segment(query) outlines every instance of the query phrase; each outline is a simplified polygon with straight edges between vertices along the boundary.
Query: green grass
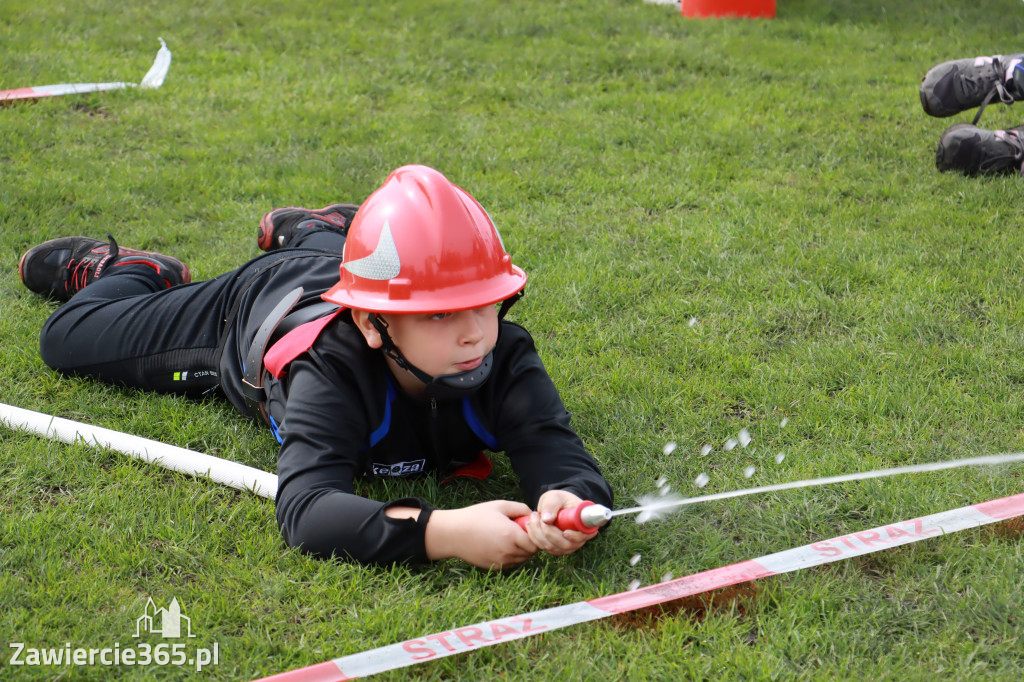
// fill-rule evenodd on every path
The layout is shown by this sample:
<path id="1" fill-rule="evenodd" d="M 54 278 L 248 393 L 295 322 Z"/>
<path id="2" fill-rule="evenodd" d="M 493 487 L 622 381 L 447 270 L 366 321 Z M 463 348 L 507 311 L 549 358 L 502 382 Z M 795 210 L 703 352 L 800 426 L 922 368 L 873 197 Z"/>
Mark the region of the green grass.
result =
<path id="1" fill-rule="evenodd" d="M 217 0 L 205 3 L 8 1 L 0 9 L 0 87 L 142 79 L 164 37 L 175 57 L 163 89 L 66 97 L 0 109 L 0 373 L 3 401 L 273 469 L 275 442 L 223 404 L 149 395 L 55 375 L 37 357 L 37 333 L 54 305 L 26 292 L 16 277 L 20 253 L 46 238 L 113 233 L 127 246 L 165 250 L 189 262 L 197 279 L 212 277 L 256 254 L 255 224 L 270 207 L 362 200 L 397 165 L 426 162 L 447 174 L 487 206 L 515 259 L 530 275 L 529 293 L 511 315 L 531 329 L 580 432 L 626 506 L 663 475 L 684 494 L 701 471 L 712 475 L 707 492 L 871 469 L 1024 449 L 1020 177 L 970 179 L 933 170 L 933 147 L 947 122 L 923 115 L 916 90 L 926 69 L 944 59 L 1019 51 L 1024 9 L 1018 1 L 779 0 L 777 18 L 763 21 L 684 20 L 669 9 L 632 0 L 542 0 L 408 3 Z M 508 575 L 490 575 L 452 561 L 414 570 L 366 568 L 308 558 L 283 546 L 268 501 L 81 446 L 0 430 L 0 677 L 35 679 L 180 679 L 190 675 L 178 667 L 11 668 L 8 641 L 39 647 L 134 645 L 134 624 L 149 596 L 163 606 L 175 595 L 192 621 L 198 647 L 219 643 L 220 663 L 204 676 L 242 681 L 466 624 L 622 591 L 633 578 L 650 583 L 881 525 L 1023 491 L 1024 467 L 957 470 L 698 505 L 659 524 L 618 523 L 583 551 L 569 558 L 538 558 Z M 759 582 L 757 593 L 697 616 L 684 611 L 638 624 L 600 621 L 397 671 L 381 679 L 1020 679 L 1024 674 L 1021 537 L 982 528 Z M 499 460 L 496 476 L 486 483 L 367 485 L 367 495 L 421 494 L 448 506 L 518 494 L 510 468 Z M 991 106 L 982 125 L 1000 129 L 1020 124 L 1020 109 Z M 751 448 L 727 452 L 720 446 L 743 426 L 755 437 Z"/>

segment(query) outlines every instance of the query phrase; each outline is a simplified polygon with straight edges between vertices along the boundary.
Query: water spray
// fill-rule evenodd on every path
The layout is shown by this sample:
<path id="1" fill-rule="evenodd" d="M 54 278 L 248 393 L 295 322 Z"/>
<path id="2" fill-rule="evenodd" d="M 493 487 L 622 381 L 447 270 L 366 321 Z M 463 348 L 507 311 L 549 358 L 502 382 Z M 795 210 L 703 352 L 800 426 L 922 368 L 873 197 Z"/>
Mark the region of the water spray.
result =
<path id="1" fill-rule="evenodd" d="M 694 497 L 654 502 L 611 512 L 611 517 L 637 513 L 663 511 L 680 506 L 769 492 L 800 488 L 819 486 L 850 481 L 880 478 L 910 473 L 927 472 L 971 466 L 987 466 L 1024 461 L 1024 453 L 1009 453 L 1011 454 L 992 455 L 948 461 L 904 466 L 777 484 L 737 490 Z"/>
<path id="2" fill-rule="evenodd" d="M 687 498 L 658 499 L 636 506 L 614 511 L 586 500 L 573 508 L 561 510 L 554 525 L 563 530 L 577 530 L 584 532 L 594 533 L 614 517 L 632 514 L 646 515 L 650 518 L 657 514 L 685 505 L 784 490 L 819 486 L 850 481 L 880 478 L 909 473 L 927 472 L 971 466 L 987 466 L 1024 461 L 1024 452 L 985 456 L 940 462 L 903 466 L 750 488 Z M 528 515 L 515 519 L 524 530 Z"/>

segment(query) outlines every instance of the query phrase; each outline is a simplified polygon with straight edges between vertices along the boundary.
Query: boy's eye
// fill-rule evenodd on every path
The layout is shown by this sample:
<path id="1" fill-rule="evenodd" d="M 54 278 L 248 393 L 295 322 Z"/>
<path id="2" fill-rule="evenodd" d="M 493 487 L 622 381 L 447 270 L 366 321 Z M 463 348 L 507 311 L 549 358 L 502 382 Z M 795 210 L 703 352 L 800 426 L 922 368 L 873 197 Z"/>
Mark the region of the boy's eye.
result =
<path id="1" fill-rule="evenodd" d="M 437 313 L 430 315 L 430 319 L 435 320 L 442 320 L 447 318 L 451 316 L 451 313 L 447 312 Z"/>

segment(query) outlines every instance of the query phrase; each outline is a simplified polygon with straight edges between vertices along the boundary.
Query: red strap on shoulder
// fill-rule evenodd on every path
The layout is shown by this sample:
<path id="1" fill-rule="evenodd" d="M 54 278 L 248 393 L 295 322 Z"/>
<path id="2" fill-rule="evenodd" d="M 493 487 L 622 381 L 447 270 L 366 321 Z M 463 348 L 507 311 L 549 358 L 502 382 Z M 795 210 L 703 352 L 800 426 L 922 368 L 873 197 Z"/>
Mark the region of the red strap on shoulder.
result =
<path id="1" fill-rule="evenodd" d="M 299 326 L 289 332 L 271 346 L 264 356 L 264 365 L 271 375 L 279 379 L 285 375 L 288 365 L 300 355 L 309 350 L 325 327 L 330 322 L 343 310 L 339 309 L 325 316 Z"/>

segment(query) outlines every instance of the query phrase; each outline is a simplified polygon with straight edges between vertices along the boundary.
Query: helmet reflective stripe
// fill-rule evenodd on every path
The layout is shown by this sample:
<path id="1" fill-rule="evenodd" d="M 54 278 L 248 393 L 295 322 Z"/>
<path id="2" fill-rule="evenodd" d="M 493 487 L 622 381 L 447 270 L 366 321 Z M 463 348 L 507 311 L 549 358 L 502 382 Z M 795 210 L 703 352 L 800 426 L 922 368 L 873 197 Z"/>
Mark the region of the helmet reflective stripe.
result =
<path id="1" fill-rule="evenodd" d="M 385 221 L 376 247 L 372 253 L 365 257 L 342 264 L 344 268 L 356 276 L 379 281 L 392 279 L 398 276 L 401 270 L 400 258 L 393 239 L 389 222 Z"/>

